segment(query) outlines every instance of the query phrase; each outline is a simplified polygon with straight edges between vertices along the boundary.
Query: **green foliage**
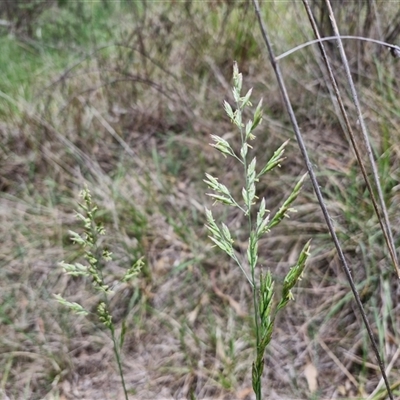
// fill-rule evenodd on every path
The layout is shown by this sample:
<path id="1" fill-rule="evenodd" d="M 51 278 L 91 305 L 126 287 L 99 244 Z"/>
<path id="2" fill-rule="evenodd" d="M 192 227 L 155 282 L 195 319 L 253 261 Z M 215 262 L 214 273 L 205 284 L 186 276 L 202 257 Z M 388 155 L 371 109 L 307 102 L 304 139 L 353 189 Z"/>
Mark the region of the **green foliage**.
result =
<path id="1" fill-rule="evenodd" d="M 8 0 L 3 0 L 0 4 L 0 19 L 6 20 L 17 34 L 21 34 L 32 36 L 34 28 L 35 28 L 37 21 L 43 12 L 52 8 L 54 4 L 54 0 L 26 0 L 22 1 Z"/>
<path id="2" fill-rule="evenodd" d="M 205 182 L 214 193 L 209 193 L 210 197 L 220 203 L 238 208 L 248 220 L 248 242 L 247 255 L 248 267 L 242 263 L 236 255 L 233 245 L 234 241 L 228 226 L 222 222 L 220 227 L 216 222 L 211 211 L 206 209 L 207 227 L 212 241 L 238 264 L 252 288 L 255 325 L 256 329 L 256 357 L 252 367 L 252 384 L 257 399 L 261 400 L 261 381 L 264 365 L 264 356 L 266 348 L 271 340 L 276 314 L 288 304 L 293 298 L 291 290 L 302 276 L 310 250 L 310 241 L 308 241 L 299 255 L 297 263 L 290 269 L 285 278 L 280 299 L 278 305 L 274 308 L 274 282 L 270 271 L 264 273 L 258 263 L 258 243 L 262 236 L 268 233 L 293 211 L 290 207 L 297 197 L 300 191 L 306 175 L 300 179 L 289 196 L 283 203 L 276 214 L 270 220 L 270 214 L 266 207 L 266 199 L 262 199 L 259 205 L 256 218 L 252 217 L 252 210 L 257 203 L 256 184 L 263 175 L 280 165 L 287 142 L 280 146 L 257 174 L 256 168 L 257 162 L 256 157 L 251 158 L 248 150 L 252 148 L 248 142 L 257 139 L 254 131 L 262 120 L 262 101 L 259 102 L 252 119 L 245 124 L 243 118 L 245 108 L 251 106 L 250 100 L 252 89 L 247 92 L 245 96 L 241 96 L 242 84 L 242 75 L 238 70 L 237 64 L 234 64 L 233 82 L 233 95 L 236 107 L 235 111 L 228 102 L 224 101 L 224 108 L 231 121 L 239 130 L 241 138 L 241 147 L 239 152 L 235 151 L 225 139 L 216 135 L 212 135 L 213 145 L 224 157 L 231 156 L 242 164 L 244 172 L 244 184 L 241 200 L 235 199 L 227 187 L 210 174 L 206 174 Z"/>

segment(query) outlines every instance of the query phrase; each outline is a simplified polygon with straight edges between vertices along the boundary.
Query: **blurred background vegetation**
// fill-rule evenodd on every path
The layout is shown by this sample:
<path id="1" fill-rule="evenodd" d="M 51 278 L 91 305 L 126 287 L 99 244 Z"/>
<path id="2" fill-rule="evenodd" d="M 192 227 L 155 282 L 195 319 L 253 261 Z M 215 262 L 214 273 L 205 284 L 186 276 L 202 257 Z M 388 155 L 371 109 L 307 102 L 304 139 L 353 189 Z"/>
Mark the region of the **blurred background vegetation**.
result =
<path id="1" fill-rule="evenodd" d="M 216 171 L 240 197 L 240 172 L 209 147 L 210 133 L 234 140 L 234 130 L 224 114 L 222 100 L 229 99 L 233 61 L 237 61 L 246 87 L 254 87 L 253 99 L 263 97 L 265 114 L 255 154 L 266 160 L 285 139 L 291 139 L 282 168 L 267 177 L 259 194 L 267 198 L 267 207 L 273 211 L 305 170 L 258 29 L 252 4 L 248 1 L 132 1 L 5 0 L 0 3 L 0 235 L 0 388 L 12 399 L 117 399 L 120 393 L 110 340 L 96 322 L 68 314 L 52 298 L 57 292 L 94 310 L 99 298 L 85 295 L 86 281 L 62 275 L 57 262 L 80 260 L 82 253 L 69 239 L 68 229 L 80 230 L 74 215 L 80 189 L 87 183 L 100 210 L 108 234 L 105 240 L 115 257 L 107 272 L 111 283 L 142 254 L 147 264 L 136 284 L 114 287 L 113 314 L 116 323 L 127 317 L 128 330 L 124 351 L 125 378 L 133 399 L 251 399 L 251 374 L 253 331 L 245 328 L 251 302 L 249 289 L 238 268 L 211 246 L 204 225 L 204 205 L 212 206 L 205 195 L 204 173 Z M 378 369 L 311 188 L 308 184 L 297 202 L 297 217 L 284 222 L 262 245 L 262 263 L 280 281 L 304 242 L 313 237 L 313 256 L 293 302 L 280 320 L 266 359 L 265 384 L 269 399 L 308 398 L 365 398 L 378 386 Z M 390 379 L 398 386 L 400 336 L 398 285 L 390 266 L 380 228 L 335 108 L 317 47 L 308 47 L 280 61 L 291 98 L 326 198 L 386 362 L 391 364 Z M 355 40 L 345 42 L 378 165 L 397 246 L 400 240 L 399 193 L 400 123 L 398 64 L 385 48 Z M 396 44 L 400 31 L 398 3 L 375 0 L 347 2 L 339 0 L 333 3 L 342 34 L 365 36 Z M 301 1 L 261 1 L 262 11 L 277 55 L 313 38 Z M 235 243 L 238 254 L 246 255 L 239 215 L 213 207 L 226 217 L 239 240 Z M 323 34 L 332 34 L 323 0 L 314 0 L 311 4 Z M 343 75 L 335 43 L 328 48 L 340 84 Z M 317 386 L 313 385 L 310 371 L 317 371 Z M 346 106 L 354 111 L 349 97 Z"/>

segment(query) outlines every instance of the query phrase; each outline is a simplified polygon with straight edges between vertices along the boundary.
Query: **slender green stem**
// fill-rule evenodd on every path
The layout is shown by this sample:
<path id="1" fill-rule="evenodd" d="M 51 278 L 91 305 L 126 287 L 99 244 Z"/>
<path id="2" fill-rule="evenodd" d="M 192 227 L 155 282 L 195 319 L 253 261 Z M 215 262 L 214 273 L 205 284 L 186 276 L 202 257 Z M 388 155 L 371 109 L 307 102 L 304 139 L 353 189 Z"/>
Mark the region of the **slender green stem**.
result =
<path id="1" fill-rule="evenodd" d="M 250 254 L 249 261 L 251 273 L 251 282 L 253 299 L 254 317 L 256 336 L 256 364 L 258 363 L 260 347 L 260 325 L 258 303 L 257 294 L 256 269 L 256 265 L 252 249 L 250 249 L 249 254 Z M 245 133 L 243 131 L 243 117 L 241 104 L 237 101 L 237 107 L 240 117 L 240 121 L 239 128 L 241 137 L 242 147 L 247 146 L 247 141 Z M 254 245 L 252 238 L 253 223 L 251 213 L 251 203 L 249 203 L 246 211 L 248 219 L 249 247 Z M 247 156 L 243 156 L 242 161 L 244 172 L 246 191 L 249 191 L 250 185 L 248 174 L 248 165 Z M 253 386 L 255 385 L 256 400 L 261 400 L 261 386 L 260 377 L 257 373 L 256 382 L 253 382 Z M 253 239 L 257 241 L 257 238 Z"/>
<path id="2" fill-rule="evenodd" d="M 245 276 L 253 290 L 254 286 L 253 278 L 248 276 L 248 275 L 241 262 L 234 253 L 233 255 L 232 253 L 232 257 L 233 259 L 237 264 Z"/>
<path id="3" fill-rule="evenodd" d="M 255 268 L 253 268 L 252 271 L 252 277 L 254 285 L 253 286 L 253 298 L 254 318 L 256 330 L 256 361 L 254 362 L 258 363 L 260 347 L 260 343 L 259 320 L 258 306 L 257 295 L 257 288 L 255 278 Z M 261 385 L 260 378 L 261 377 L 257 376 L 256 388 L 255 392 L 256 396 L 256 400 L 261 400 Z"/>
<path id="4" fill-rule="evenodd" d="M 125 399 L 128 400 L 128 395 L 125 383 L 124 376 L 122 368 L 122 364 L 118 346 L 115 336 L 115 335 L 114 326 L 110 327 L 111 335 L 113 343 L 113 348 L 116 359 L 123 388 Z"/>

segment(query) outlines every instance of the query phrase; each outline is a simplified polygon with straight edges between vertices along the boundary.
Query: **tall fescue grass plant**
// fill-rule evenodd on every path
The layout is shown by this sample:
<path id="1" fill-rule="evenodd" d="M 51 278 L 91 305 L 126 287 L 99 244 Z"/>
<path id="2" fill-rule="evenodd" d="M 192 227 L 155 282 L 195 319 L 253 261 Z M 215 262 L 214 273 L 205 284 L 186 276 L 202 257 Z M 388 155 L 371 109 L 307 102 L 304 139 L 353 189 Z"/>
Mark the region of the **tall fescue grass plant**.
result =
<path id="1" fill-rule="evenodd" d="M 275 151 L 273 155 L 257 173 L 257 162 L 256 157 L 252 157 L 250 141 L 257 139 L 254 132 L 262 120 L 262 101 L 259 102 L 252 120 L 244 123 L 244 110 L 252 105 L 250 101 L 252 88 L 242 97 L 242 76 L 235 62 L 233 70 L 233 96 L 235 104 L 234 109 L 226 100 L 224 104 L 225 110 L 232 122 L 239 130 L 241 141 L 241 147 L 237 150 L 233 149 L 228 141 L 217 135 L 212 135 L 213 146 L 225 156 L 232 157 L 242 165 L 244 186 L 242 192 L 242 199 L 235 199 L 228 187 L 218 181 L 217 177 L 206 174 L 206 183 L 213 192 L 209 194 L 214 200 L 239 209 L 247 221 L 248 242 L 247 251 L 247 263 L 242 262 L 237 255 L 233 245 L 234 241 L 230 229 L 225 223 L 217 224 L 211 210 L 206 209 L 207 225 L 212 241 L 238 264 L 252 289 L 255 332 L 256 336 L 255 350 L 256 354 L 252 367 L 252 385 L 257 400 L 262 400 L 262 378 L 264 367 L 264 357 L 266 349 L 271 340 L 275 321 L 277 313 L 281 310 L 293 299 L 292 289 L 302 276 L 310 250 L 310 240 L 305 244 L 296 263 L 288 272 L 284 280 L 279 302 L 275 303 L 275 283 L 270 270 L 266 270 L 258 261 L 259 257 L 258 245 L 261 238 L 268 233 L 295 209 L 290 208 L 300 191 L 306 176 L 301 177 L 289 196 L 282 204 L 277 213 L 271 218 L 270 211 L 266 209 L 266 201 L 264 197 L 257 205 L 257 183 L 262 176 L 279 166 L 283 159 L 283 155 L 287 141 Z"/>
<path id="2" fill-rule="evenodd" d="M 122 366 L 121 355 L 126 329 L 125 319 L 122 323 L 122 328 L 119 338 L 116 334 L 116 328 L 110 310 L 110 297 L 113 291 L 105 281 L 103 263 L 110 261 L 112 253 L 108 250 L 100 245 L 98 236 L 105 235 L 105 231 L 104 226 L 96 221 L 97 206 L 93 203 L 89 188 L 84 188 L 81 193 L 83 201 L 79 206 L 82 212 L 77 212 L 76 217 L 83 222 L 84 230 L 82 234 L 70 231 L 72 241 L 80 245 L 85 252 L 86 265 L 81 263 L 69 264 L 61 261 L 60 265 L 66 274 L 76 277 L 85 277 L 90 279 L 93 289 L 99 294 L 102 299 L 99 303 L 96 309 L 96 315 L 98 319 L 110 332 L 113 345 L 113 349 L 118 368 L 125 399 L 128 400 L 128 396 Z M 79 315 L 86 315 L 92 314 L 81 305 L 75 302 L 70 302 L 63 298 L 60 294 L 56 294 L 55 297 L 59 303 L 67 307 L 72 311 Z M 143 260 L 140 258 L 129 268 L 121 279 L 121 282 L 128 282 L 137 277 L 143 266 Z"/>

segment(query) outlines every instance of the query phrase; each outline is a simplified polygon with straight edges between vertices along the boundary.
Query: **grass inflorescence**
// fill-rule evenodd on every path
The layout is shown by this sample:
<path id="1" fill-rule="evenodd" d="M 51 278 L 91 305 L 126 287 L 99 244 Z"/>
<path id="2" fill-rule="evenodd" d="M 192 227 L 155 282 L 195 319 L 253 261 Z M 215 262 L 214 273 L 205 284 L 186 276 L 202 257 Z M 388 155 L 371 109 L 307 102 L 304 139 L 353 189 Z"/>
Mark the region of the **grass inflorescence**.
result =
<path id="1" fill-rule="evenodd" d="M 226 100 L 224 104 L 225 110 L 231 121 L 239 130 L 241 142 L 241 148 L 236 152 L 226 140 L 219 136 L 213 135 L 213 146 L 225 156 L 231 156 L 243 166 L 244 184 L 241 200 L 236 200 L 225 185 L 221 184 L 216 177 L 206 174 L 208 187 L 214 191 L 209 196 L 227 206 L 233 206 L 240 210 L 247 221 L 248 239 L 246 264 L 239 259 L 234 248 L 234 242 L 229 228 L 224 222 L 220 226 L 215 222 L 212 212 L 206 208 L 207 226 L 212 241 L 237 263 L 251 287 L 253 295 L 254 324 L 256 329 L 256 356 L 252 368 L 252 384 L 257 400 L 262 398 L 261 381 L 264 368 L 264 357 L 266 349 L 271 340 L 276 316 L 278 312 L 286 306 L 290 300 L 294 299 L 291 290 L 302 276 L 310 250 L 310 240 L 305 244 L 296 263 L 289 271 L 284 279 L 281 296 L 277 305 L 273 305 L 274 295 L 274 282 L 270 270 L 264 271 L 258 261 L 259 257 L 259 241 L 293 211 L 290 207 L 297 197 L 304 181 L 305 175 L 298 182 L 289 196 L 283 203 L 276 214 L 270 219 L 270 213 L 266 208 L 266 201 L 263 197 L 255 212 L 257 183 L 266 173 L 279 166 L 283 159 L 283 154 L 286 143 L 280 147 L 258 172 L 256 171 L 257 159 L 250 156 L 253 142 L 256 138 L 254 131 L 262 121 L 262 101 L 259 102 L 252 119 L 244 122 L 245 109 L 251 106 L 251 88 L 243 97 L 241 93 L 243 82 L 242 74 L 239 72 L 237 64 L 234 64 L 233 80 L 234 84 L 232 92 L 235 103 L 235 110 Z"/>
<path id="2" fill-rule="evenodd" d="M 122 329 L 118 339 L 116 335 L 116 329 L 110 309 L 110 297 L 112 290 L 106 282 L 105 269 L 102 262 L 108 262 L 112 260 L 112 254 L 108 249 L 100 247 L 99 236 L 105 235 L 105 230 L 103 225 L 97 222 L 96 217 L 97 206 L 93 204 L 91 193 L 87 187 L 81 191 L 82 202 L 80 205 L 81 212 L 77 212 L 77 218 L 82 222 L 84 229 L 83 235 L 70 230 L 72 241 L 80 245 L 84 251 L 87 264 L 84 265 L 80 263 L 70 264 L 61 261 L 60 265 L 66 274 L 76 277 L 88 277 L 94 289 L 101 294 L 101 299 L 96 309 L 96 315 L 99 320 L 110 332 L 113 344 L 113 348 L 125 397 L 128 400 L 128 395 L 125 383 L 121 357 L 121 353 L 124 342 L 124 338 L 126 331 L 125 321 L 122 322 Z M 59 293 L 54 296 L 60 304 L 67 307 L 76 314 L 87 316 L 90 312 L 81 305 L 75 302 L 70 302 L 63 298 Z M 137 277 L 144 265 L 143 261 L 140 257 L 125 273 L 120 280 L 121 283 L 128 282 Z"/>

